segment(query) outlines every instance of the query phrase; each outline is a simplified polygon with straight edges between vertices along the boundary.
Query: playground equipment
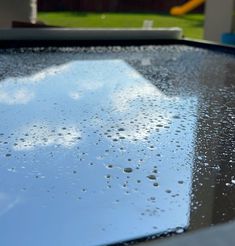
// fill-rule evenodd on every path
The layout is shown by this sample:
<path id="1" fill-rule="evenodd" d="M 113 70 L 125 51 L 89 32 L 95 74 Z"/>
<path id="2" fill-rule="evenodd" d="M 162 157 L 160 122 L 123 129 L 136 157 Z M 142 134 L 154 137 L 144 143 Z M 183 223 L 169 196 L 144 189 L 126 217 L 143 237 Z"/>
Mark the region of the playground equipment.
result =
<path id="1" fill-rule="evenodd" d="M 187 2 L 181 6 L 176 6 L 172 8 L 171 7 L 170 13 L 171 15 L 176 16 L 180 16 L 186 14 L 196 8 L 203 4 L 206 1 L 204 0 L 191 0 Z"/>

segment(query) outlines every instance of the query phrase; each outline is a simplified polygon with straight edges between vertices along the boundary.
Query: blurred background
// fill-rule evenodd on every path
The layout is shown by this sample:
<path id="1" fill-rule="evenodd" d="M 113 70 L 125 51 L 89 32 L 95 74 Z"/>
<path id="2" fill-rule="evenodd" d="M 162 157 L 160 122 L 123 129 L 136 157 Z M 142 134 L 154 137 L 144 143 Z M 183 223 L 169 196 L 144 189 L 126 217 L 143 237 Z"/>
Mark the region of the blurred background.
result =
<path id="1" fill-rule="evenodd" d="M 59 27 L 82 28 L 139 28 L 178 27 L 182 28 L 185 37 L 195 39 L 205 39 L 215 41 L 221 41 L 221 35 L 234 32 L 234 0 L 140 0 L 20 0 L 0 0 L 0 26 L 5 28 L 14 27 Z"/>
<path id="2" fill-rule="evenodd" d="M 186 36 L 193 38 L 203 38 L 203 22 L 204 18 L 203 14 L 204 8 L 204 4 L 202 4 L 186 15 L 175 17 L 170 15 L 170 11 L 173 6 L 177 6 L 183 4 L 188 1 L 182 0 L 89 0 L 62 0 L 58 1 L 54 0 L 49 1 L 47 0 L 38 0 L 38 8 L 39 12 L 38 19 L 50 25 L 62 25 L 70 27 L 119 27 L 123 28 L 134 27 L 142 27 L 148 19 L 153 27 L 171 27 L 175 26 L 182 27 Z"/>

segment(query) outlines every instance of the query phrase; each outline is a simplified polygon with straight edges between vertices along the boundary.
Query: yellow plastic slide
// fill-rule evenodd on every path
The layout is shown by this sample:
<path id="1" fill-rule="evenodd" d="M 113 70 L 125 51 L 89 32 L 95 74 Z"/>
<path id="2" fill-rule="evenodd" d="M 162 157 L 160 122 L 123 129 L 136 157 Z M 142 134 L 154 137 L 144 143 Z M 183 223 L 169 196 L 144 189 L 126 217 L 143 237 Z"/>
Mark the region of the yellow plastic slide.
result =
<path id="1" fill-rule="evenodd" d="M 176 16 L 180 16 L 186 14 L 199 6 L 205 2 L 205 0 L 191 0 L 187 2 L 181 6 L 176 6 L 172 8 L 171 7 L 170 13 L 171 15 Z"/>

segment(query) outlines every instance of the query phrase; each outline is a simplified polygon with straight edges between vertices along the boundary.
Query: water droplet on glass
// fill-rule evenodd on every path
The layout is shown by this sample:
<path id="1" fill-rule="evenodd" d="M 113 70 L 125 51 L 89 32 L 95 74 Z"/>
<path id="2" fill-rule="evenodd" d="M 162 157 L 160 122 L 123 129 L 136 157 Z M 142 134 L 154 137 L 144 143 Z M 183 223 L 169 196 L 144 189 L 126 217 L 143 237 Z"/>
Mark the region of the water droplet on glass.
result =
<path id="1" fill-rule="evenodd" d="M 156 180 L 156 176 L 152 174 L 150 175 L 148 175 L 147 178 L 151 180 Z"/>
<path id="2" fill-rule="evenodd" d="M 134 170 L 132 168 L 128 167 L 127 167 L 122 170 L 126 173 L 130 173 Z"/>

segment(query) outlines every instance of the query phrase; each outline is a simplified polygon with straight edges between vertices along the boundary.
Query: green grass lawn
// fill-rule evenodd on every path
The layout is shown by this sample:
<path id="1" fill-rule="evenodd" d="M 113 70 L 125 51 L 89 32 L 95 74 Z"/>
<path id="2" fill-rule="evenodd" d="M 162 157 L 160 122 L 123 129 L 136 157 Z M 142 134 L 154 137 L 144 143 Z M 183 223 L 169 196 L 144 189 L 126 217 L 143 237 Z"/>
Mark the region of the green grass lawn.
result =
<path id="1" fill-rule="evenodd" d="M 182 27 L 185 37 L 198 39 L 202 39 L 203 35 L 203 28 L 204 16 L 201 14 L 189 14 L 182 17 L 173 17 L 167 14 L 143 13 L 98 13 L 76 12 L 39 12 L 38 17 L 39 20 L 44 22 L 49 25 L 61 26 L 66 27 L 83 27 L 88 28 L 95 27 L 108 28 L 117 27 L 121 28 L 136 27 L 142 27 L 144 20 L 154 20 L 154 27 Z"/>

